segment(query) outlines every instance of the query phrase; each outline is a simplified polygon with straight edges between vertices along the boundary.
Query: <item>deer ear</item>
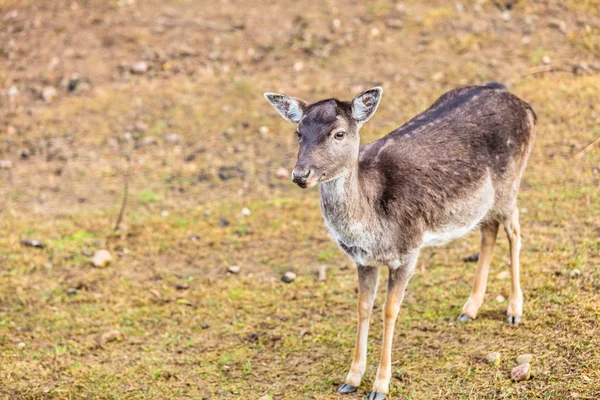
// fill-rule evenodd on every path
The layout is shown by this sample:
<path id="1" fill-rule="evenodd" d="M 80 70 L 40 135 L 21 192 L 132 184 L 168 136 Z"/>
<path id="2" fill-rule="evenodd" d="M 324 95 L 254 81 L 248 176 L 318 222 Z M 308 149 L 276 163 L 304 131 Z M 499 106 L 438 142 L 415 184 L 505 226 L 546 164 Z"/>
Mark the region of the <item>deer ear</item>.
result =
<path id="1" fill-rule="evenodd" d="M 267 100 L 278 112 L 284 119 L 293 123 L 298 124 L 302 118 L 304 111 L 306 107 L 306 103 L 302 100 L 285 95 L 274 93 L 267 93 L 269 92 L 263 94 Z"/>
<path id="2" fill-rule="evenodd" d="M 382 87 L 376 87 L 363 92 L 357 96 L 355 98 L 352 102 L 352 117 L 360 124 L 367 122 L 374 114 L 380 102 L 383 90 Z"/>

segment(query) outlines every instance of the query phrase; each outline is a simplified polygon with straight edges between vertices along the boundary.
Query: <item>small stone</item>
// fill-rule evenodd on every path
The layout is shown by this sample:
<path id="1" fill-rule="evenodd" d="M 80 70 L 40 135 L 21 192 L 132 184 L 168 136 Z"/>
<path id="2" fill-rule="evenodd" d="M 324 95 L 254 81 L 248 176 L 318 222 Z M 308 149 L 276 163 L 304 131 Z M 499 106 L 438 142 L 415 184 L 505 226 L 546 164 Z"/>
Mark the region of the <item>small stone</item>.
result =
<path id="1" fill-rule="evenodd" d="M 146 73 L 148 70 L 148 65 L 146 62 L 142 61 L 134 64 L 131 68 L 131 72 L 135 74 L 141 75 Z"/>
<path id="2" fill-rule="evenodd" d="M 333 30 L 335 31 L 340 29 L 342 24 L 341 20 L 337 18 L 335 18 L 334 20 L 333 18 L 331 25 Z"/>
<path id="3" fill-rule="evenodd" d="M 34 239 L 23 239 L 19 242 L 23 245 L 29 247 L 39 248 L 43 248 L 45 247 L 44 243 Z"/>
<path id="4" fill-rule="evenodd" d="M 477 262 L 479 259 L 479 253 L 475 253 L 463 258 L 463 262 Z"/>
<path id="5" fill-rule="evenodd" d="M 198 236 L 199 235 L 193 234 L 189 236 L 189 239 L 192 241 L 196 242 L 200 240 L 200 237 Z"/>
<path id="6" fill-rule="evenodd" d="M 493 352 L 493 353 L 488 354 L 485 359 L 486 362 L 497 367 L 500 365 L 501 359 L 501 354 L 497 352 Z"/>
<path id="7" fill-rule="evenodd" d="M 435 81 L 439 81 L 444 77 L 444 73 L 441 71 L 440 71 L 436 73 L 431 78 Z"/>
<path id="8" fill-rule="evenodd" d="M 257 400 L 272 400 L 272 396 L 270 394 L 266 394 L 262 396 Z"/>
<path id="9" fill-rule="evenodd" d="M 521 41 L 523 45 L 527 45 L 530 44 L 531 40 L 532 39 L 528 36 L 523 36 L 521 40 Z"/>
<path id="10" fill-rule="evenodd" d="M 206 329 L 210 328 L 210 325 L 206 323 L 202 324 L 201 327 L 200 325 L 201 329 Z"/>
<path id="11" fill-rule="evenodd" d="M 269 128 L 267 126 L 261 126 L 259 129 L 259 133 L 264 134 L 270 133 L 268 132 L 270 131 Z"/>
<path id="12" fill-rule="evenodd" d="M 567 30 L 566 23 L 567 22 L 560 20 L 551 20 L 548 24 L 549 27 L 552 28 L 556 29 L 563 33 L 566 33 L 566 28 Z"/>
<path id="13" fill-rule="evenodd" d="M 509 11 L 506 10 L 502 12 L 501 16 L 502 20 L 507 21 L 509 21 L 511 19 L 511 15 Z"/>
<path id="14" fill-rule="evenodd" d="M 103 268 L 107 266 L 111 263 L 112 259 L 112 256 L 109 251 L 103 249 L 95 252 L 92 259 L 92 263 L 95 267 L 99 268 Z"/>
<path id="15" fill-rule="evenodd" d="M 525 364 L 520 365 L 512 369 L 510 376 L 513 381 L 518 382 L 529 380 L 531 376 L 530 368 L 530 364 L 529 363 L 525 363 Z"/>
<path id="16" fill-rule="evenodd" d="M 302 61 L 298 61 L 294 63 L 293 67 L 294 71 L 299 72 L 303 70 L 304 68 L 304 63 Z"/>
<path id="17" fill-rule="evenodd" d="M 142 140 L 143 145 L 149 145 L 156 144 L 157 142 L 157 138 L 154 136 L 144 136 Z"/>
<path id="18" fill-rule="evenodd" d="M 148 128 L 149 127 L 148 124 L 147 124 L 142 121 L 137 121 L 134 127 L 136 131 L 141 133 L 145 132 Z"/>
<path id="19" fill-rule="evenodd" d="M 241 211 L 241 215 L 246 216 L 247 216 L 251 215 L 251 211 L 247 208 L 245 206 Z"/>
<path id="20" fill-rule="evenodd" d="M 172 144 L 176 144 L 180 142 L 180 139 L 178 135 L 174 133 L 170 133 L 172 134 L 167 134 L 164 139 L 166 143 Z"/>
<path id="21" fill-rule="evenodd" d="M 506 300 L 504 296 L 500 295 L 498 295 L 495 299 L 498 303 L 502 303 Z"/>
<path id="22" fill-rule="evenodd" d="M 544 55 L 542 59 L 542 63 L 547 65 L 551 63 L 551 59 L 548 55 Z"/>
<path id="23" fill-rule="evenodd" d="M 290 271 L 288 271 L 284 273 L 281 278 L 281 281 L 285 283 L 289 283 L 293 282 L 296 278 L 297 276 L 294 272 Z"/>
<path id="24" fill-rule="evenodd" d="M 399 19 L 388 19 L 385 23 L 386 27 L 393 29 L 397 29 L 398 30 L 403 28 L 403 21 Z"/>
<path id="25" fill-rule="evenodd" d="M 569 276 L 573 279 L 578 278 L 581 274 L 581 273 L 579 269 L 574 269 L 570 271 Z"/>
<path id="26" fill-rule="evenodd" d="M 170 211 L 164 210 L 162 211 L 161 212 L 161 216 L 164 217 L 168 217 L 170 213 L 168 212 Z"/>
<path id="27" fill-rule="evenodd" d="M 44 87 L 41 93 L 41 98 L 47 103 L 51 103 L 57 96 L 58 94 L 57 89 L 51 86 L 46 86 L 48 87 Z"/>
<path id="28" fill-rule="evenodd" d="M 227 372 L 231 370 L 231 367 L 227 365 L 225 365 L 224 367 L 223 365 L 223 369 L 226 373 Z"/>
<path id="29" fill-rule="evenodd" d="M 504 280 L 510 277 L 510 272 L 508 271 L 503 271 L 496 275 L 496 279 L 500 280 Z"/>
<path id="30" fill-rule="evenodd" d="M 29 149 L 25 148 L 19 151 L 19 155 L 21 159 L 27 159 L 31 156 L 31 152 Z"/>
<path id="31" fill-rule="evenodd" d="M 526 363 L 531 363 L 533 359 L 533 355 L 531 354 L 524 354 L 517 356 L 516 361 L 518 365 L 522 365 Z"/>
<path id="32" fill-rule="evenodd" d="M 24 349 L 26 346 L 27 345 L 23 342 L 21 342 L 17 344 L 17 348 L 20 349 Z"/>
<path id="33" fill-rule="evenodd" d="M 290 177 L 290 173 L 286 168 L 282 167 L 281 167 L 277 169 L 275 173 L 276 177 L 280 178 L 281 179 L 286 179 Z"/>
<path id="34" fill-rule="evenodd" d="M 374 28 L 371 28 L 370 33 L 371 37 L 375 38 L 381 35 L 381 31 L 376 27 L 372 27 Z"/>
<path id="35" fill-rule="evenodd" d="M 102 346 L 107 343 L 122 339 L 122 334 L 118 330 L 114 329 L 103 333 L 101 333 L 96 337 L 96 341 L 98 345 Z"/>
<path id="36" fill-rule="evenodd" d="M 326 272 L 327 266 L 325 265 L 320 265 L 318 271 L 318 280 L 322 282 L 326 281 Z"/>
<path id="37" fill-rule="evenodd" d="M 180 291 L 184 291 L 189 289 L 190 286 L 186 283 L 180 283 L 176 285 L 176 290 Z"/>
<path id="38" fill-rule="evenodd" d="M 11 169 L 12 167 L 12 161 L 8 160 L 0 160 L 0 169 Z"/>
<path id="39" fill-rule="evenodd" d="M 77 294 L 78 290 L 74 288 L 68 288 L 66 292 L 68 294 L 66 295 L 72 296 L 76 294 Z"/>
<path id="40" fill-rule="evenodd" d="M 52 269 L 53 268 L 53 264 L 54 263 L 48 262 L 43 265 L 44 267 L 44 268 L 48 269 Z"/>
<path id="41" fill-rule="evenodd" d="M 227 271 L 230 273 L 234 274 L 238 274 L 241 270 L 241 267 L 236 265 L 232 265 L 232 266 L 227 267 Z"/>
<path id="42" fill-rule="evenodd" d="M 590 379 L 587 375 L 583 375 L 582 378 L 584 381 L 589 383 L 590 381 L 591 383 L 591 377 Z"/>

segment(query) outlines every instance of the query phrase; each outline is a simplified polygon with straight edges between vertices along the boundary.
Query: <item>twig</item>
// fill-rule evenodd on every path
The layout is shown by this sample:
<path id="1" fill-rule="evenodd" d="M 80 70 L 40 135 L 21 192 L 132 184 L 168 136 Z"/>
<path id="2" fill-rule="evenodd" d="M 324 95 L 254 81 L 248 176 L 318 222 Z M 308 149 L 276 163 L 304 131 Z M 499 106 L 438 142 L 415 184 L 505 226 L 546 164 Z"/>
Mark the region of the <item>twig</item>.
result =
<path id="1" fill-rule="evenodd" d="M 596 144 L 600 143 L 600 137 L 599 137 L 596 139 L 577 154 L 573 158 L 577 160 L 582 158 L 590 151 L 591 151 Z"/>
<path id="2" fill-rule="evenodd" d="M 119 228 L 122 222 L 128 199 L 128 194 L 129 182 L 131 173 L 131 154 L 133 150 L 133 146 L 130 151 L 126 154 L 127 166 L 124 182 L 123 198 L 119 214 L 116 221 L 114 229 L 116 232 Z"/>

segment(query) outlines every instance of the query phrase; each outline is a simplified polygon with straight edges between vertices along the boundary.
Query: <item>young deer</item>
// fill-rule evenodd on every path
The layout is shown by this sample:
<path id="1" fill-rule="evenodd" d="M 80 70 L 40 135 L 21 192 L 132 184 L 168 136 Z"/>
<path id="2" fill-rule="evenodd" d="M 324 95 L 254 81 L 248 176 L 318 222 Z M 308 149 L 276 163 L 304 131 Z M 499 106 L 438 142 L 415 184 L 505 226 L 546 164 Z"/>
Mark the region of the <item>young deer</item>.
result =
<path id="1" fill-rule="evenodd" d="M 466 234 L 478 225 L 481 232 L 481 247 L 473 289 L 458 318 L 461 323 L 474 319 L 483 301 L 493 249 L 500 223 L 504 226 L 510 245 L 511 273 L 512 280 L 506 322 L 516 326 L 522 318 L 523 298 L 519 280 L 519 254 L 521 243 L 517 197 L 521 177 L 532 147 L 536 117 L 530 105 L 509 92 L 501 83 L 455 89 L 441 96 L 430 108 L 379 140 L 359 148 L 359 128 L 376 113 L 383 89 L 378 87 L 363 92 L 350 102 L 328 99 L 309 105 L 298 98 L 266 92 L 265 97 L 285 119 L 296 124 L 299 143 L 298 159 L 291 179 L 304 189 L 319 184 L 321 210 L 328 228 L 341 249 L 356 262 L 359 278 L 357 335 L 352 364 L 339 393 L 355 392 L 365 372 L 368 330 L 381 266 L 388 266 L 389 272 L 386 301 L 383 307 L 384 332 L 380 363 L 369 399 L 383 400 L 388 392 L 391 375 L 391 355 L 394 327 L 407 284 L 413 273 L 420 248 L 439 245 Z"/>

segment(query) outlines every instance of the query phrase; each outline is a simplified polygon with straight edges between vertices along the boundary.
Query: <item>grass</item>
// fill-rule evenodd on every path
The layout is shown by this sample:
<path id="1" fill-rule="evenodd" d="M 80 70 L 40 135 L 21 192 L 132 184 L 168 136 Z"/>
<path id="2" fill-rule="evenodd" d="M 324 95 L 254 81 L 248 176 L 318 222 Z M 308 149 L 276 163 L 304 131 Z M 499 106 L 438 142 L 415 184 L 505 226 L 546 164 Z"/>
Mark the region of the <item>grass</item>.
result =
<path id="1" fill-rule="evenodd" d="M 596 399 L 600 394 L 600 189 L 600 149 L 594 149 L 578 160 L 574 157 L 598 136 L 600 78 L 596 69 L 589 73 L 553 72 L 533 73 L 547 54 L 555 66 L 568 70 L 574 62 L 599 63 L 594 47 L 597 25 L 592 2 L 568 2 L 566 8 L 524 3 L 505 22 L 494 4 L 485 1 L 478 12 L 465 3 L 463 13 L 441 2 L 407 2 L 402 13 L 391 1 L 331 10 L 322 6 L 276 5 L 267 13 L 254 14 L 246 5 L 224 5 L 209 16 L 193 2 L 172 1 L 137 8 L 125 5 L 105 12 L 123 14 L 137 9 L 144 18 L 134 32 L 168 54 L 173 38 L 183 38 L 181 31 L 153 35 L 150 20 L 176 4 L 180 18 L 245 18 L 245 31 L 187 30 L 199 49 L 219 50 L 223 60 L 209 65 L 209 57 L 194 59 L 194 69 L 180 59 L 169 60 L 186 73 L 158 78 L 137 76 L 125 82 L 93 73 L 118 70 L 118 63 L 90 45 L 89 51 L 103 68 L 89 67 L 97 88 L 80 96 L 65 95 L 48 106 L 37 100 L 5 117 L 18 133 L 0 144 L 0 159 L 11 159 L 14 168 L 0 171 L 0 288 L 0 398 L 45 399 L 197 398 L 332 399 L 349 366 L 354 339 L 357 278 L 353 267 L 330 239 L 321 218 L 317 191 L 301 191 L 286 179 L 275 177 L 276 168 L 293 166 L 296 148 L 293 130 L 262 100 L 262 91 L 282 91 L 310 100 L 333 95 L 347 99 L 360 88 L 382 83 L 386 93 L 376 116 L 362 129 L 363 142 L 371 141 L 406 121 L 451 87 L 500 79 L 536 109 L 539 121 L 536 143 L 519 195 L 523 233 L 522 282 L 526 298 L 524 323 L 516 329 L 503 324 L 505 307 L 510 283 L 497 275 L 508 269 L 508 242 L 501 233 L 494 255 L 488 292 L 478 319 L 465 326 L 454 322 L 470 290 L 475 267 L 461 260 L 478 249 L 477 233 L 443 247 L 423 250 L 415 277 L 411 281 L 396 329 L 390 399 Z M 133 151 L 129 201 L 123 230 L 112 231 L 121 202 L 126 162 L 121 154 L 131 145 L 123 135 L 140 120 L 148 126 L 140 146 Z M 382 284 L 370 333 L 368 370 L 356 398 L 364 397 L 373 382 L 381 337 Z M 297 46 L 292 15 L 305 11 L 314 17 L 308 22 L 312 54 L 318 54 L 332 42 L 331 56 L 313 57 Z M 534 353 L 533 379 L 516 385 L 508 379 L 517 354 Z M 106 268 L 92 268 L 89 255 L 99 248 L 109 248 L 115 260 Z M 538 17 L 529 45 L 520 44 L 527 14 Z M 282 43 L 270 45 L 263 28 L 271 23 L 281 27 Z M 111 48 L 115 59 L 138 59 L 127 43 Z M 549 14 L 566 20 L 567 36 L 548 25 Z M 382 29 L 388 16 L 406 21 L 402 30 Z M 483 358 L 495 350 L 503 356 L 500 367 L 490 367 Z M 290 269 L 299 276 L 291 285 L 280 282 L 280 275 Z M 22 237 L 44 241 L 43 249 L 23 247 Z M 265 53 L 260 61 L 246 59 L 249 47 Z M 106 344 L 98 337 L 113 329 L 121 335 Z M 318 265 L 327 264 L 327 282 L 317 281 Z M 341 18 L 343 33 L 331 32 L 329 21 Z M 35 150 L 29 159 L 18 158 L 22 147 Z M 181 142 L 166 143 L 164 137 L 174 132 Z M 230 264 L 242 267 L 237 276 L 226 272 Z M 302 59 L 305 69 L 296 72 L 292 65 Z M 372 26 L 380 27 L 381 36 L 370 36 Z M 10 77 L 18 70 L 6 69 L 0 75 Z M 17 6 L 12 1 L 0 3 L 4 8 Z M 225 166 L 228 178 L 218 176 Z"/>

